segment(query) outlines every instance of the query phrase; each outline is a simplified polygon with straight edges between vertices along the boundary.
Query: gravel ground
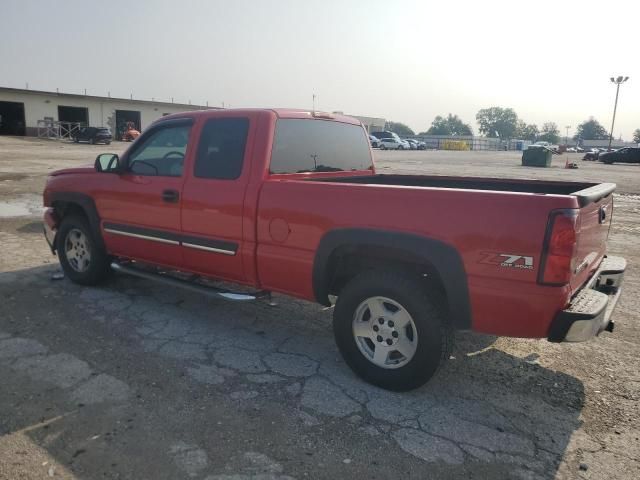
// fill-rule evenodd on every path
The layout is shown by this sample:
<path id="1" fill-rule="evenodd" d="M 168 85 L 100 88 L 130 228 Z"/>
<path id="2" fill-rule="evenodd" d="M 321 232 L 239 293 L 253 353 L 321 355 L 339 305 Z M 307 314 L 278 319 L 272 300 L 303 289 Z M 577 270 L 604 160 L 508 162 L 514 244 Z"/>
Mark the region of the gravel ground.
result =
<path id="1" fill-rule="evenodd" d="M 64 280 L 51 280 L 58 267 L 41 236 L 41 192 L 47 171 L 91 162 L 98 152 L 123 150 L 127 144 L 115 143 L 108 147 L 0 137 L 0 394 L 0 479 L 235 479 L 348 478 L 635 479 L 640 477 L 639 411 L 640 361 L 638 356 L 640 275 L 635 267 L 640 261 L 640 165 L 603 165 L 578 161 L 579 170 L 562 170 L 566 156 L 555 157 L 553 169 L 519 167 L 519 155 L 508 152 L 376 152 L 380 172 L 611 181 L 619 184 L 609 252 L 626 256 L 629 262 L 624 291 L 616 311 L 616 331 L 587 343 L 570 345 L 460 333 L 452 359 L 427 386 L 405 395 L 383 391 L 359 381 L 343 363 L 333 342 L 330 326 L 331 311 L 313 304 L 277 296 L 278 306 L 227 303 L 125 276 L 115 276 L 101 288 L 82 288 Z"/>

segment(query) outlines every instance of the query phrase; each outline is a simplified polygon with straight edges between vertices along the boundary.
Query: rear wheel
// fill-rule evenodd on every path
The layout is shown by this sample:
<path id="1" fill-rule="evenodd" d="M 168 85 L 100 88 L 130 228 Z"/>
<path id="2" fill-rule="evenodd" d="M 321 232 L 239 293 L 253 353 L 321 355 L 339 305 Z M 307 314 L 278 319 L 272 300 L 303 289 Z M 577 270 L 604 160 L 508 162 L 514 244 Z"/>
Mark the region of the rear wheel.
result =
<path id="1" fill-rule="evenodd" d="M 389 390 L 404 391 L 416 388 L 427 382 L 436 372 L 444 359 L 448 358 L 452 343 L 452 332 L 438 304 L 425 293 L 425 287 L 418 277 L 399 272 L 366 271 L 354 278 L 341 290 L 334 312 L 333 326 L 337 344 L 346 362 L 354 372 L 368 382 Z"/>
<path id="2" fill-rule="evenodd" d="M 386 150 L 386 146 L 383 144 L 381 144 L 380 147 L 381 150 Z"/>
<path id="3" fill-rule="evenodd" d="M 95 285 L 104 279 L 110 271 L 108 254 L 96 241 L 96 237 L 85 218 L 76 214 L 63 217 L 57 236 L 57 243 L 56 248 L 60 263 L 66 276 L 75 283 L 86 285 Z"/>

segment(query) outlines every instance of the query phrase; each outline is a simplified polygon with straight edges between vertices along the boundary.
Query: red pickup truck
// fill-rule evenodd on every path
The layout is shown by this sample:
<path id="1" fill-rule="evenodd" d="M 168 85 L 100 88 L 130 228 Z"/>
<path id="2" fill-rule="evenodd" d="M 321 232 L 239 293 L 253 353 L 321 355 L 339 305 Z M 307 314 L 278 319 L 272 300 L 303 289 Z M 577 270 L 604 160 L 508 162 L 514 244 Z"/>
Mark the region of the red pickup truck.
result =
<path id="1" fill-rule="evenodd" d="M 504 336 L 547 338 L 551 341 L 583 341 L 612 328 L 611 312 L 619 296 L 626 260 L 606 255 L 605 248 L 612 217 L 614 184 L 604 184 L 432 176 L 376 174 L 366 131 L 357 120 L 343 116 L 296 110 L 244 110 L 195 111 L 168 116 L 156 122 L 121 155 L 99 154 L 93 167 L 59 170 L 49 175 L 44 193 L 45 234 L 67 277 L 78 284 L 95 285 L 113 269 L 235 300 L 257 299 L 275 291 L 329 306 L 335 302 L 333 326 L 338 346 L 350 368 L 366 380 L 387 389 L 408 390 L 424 384 L 449 355 L 453 330 L 464 329 Z M 235 291 L 220 288 L 211 279 L 243 286 Z"/>

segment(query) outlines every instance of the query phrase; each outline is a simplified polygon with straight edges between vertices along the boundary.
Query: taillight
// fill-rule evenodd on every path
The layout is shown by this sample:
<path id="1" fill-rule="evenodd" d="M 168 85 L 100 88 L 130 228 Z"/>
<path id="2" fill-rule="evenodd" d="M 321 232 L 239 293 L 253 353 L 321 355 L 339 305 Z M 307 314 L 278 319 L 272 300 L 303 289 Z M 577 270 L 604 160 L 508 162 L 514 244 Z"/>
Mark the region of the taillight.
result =
<path id="1" fill-rule="evenodd" d="M 563 209 L 551 211 L 547 227 L 543 250 L 541 266 L 538 277 L 538 282 L 542 284 L 559 286 L 569 283 L 573 272 L 575 255 L 577 248 L 577 232 L 578 210 L 574 209 Z"/>

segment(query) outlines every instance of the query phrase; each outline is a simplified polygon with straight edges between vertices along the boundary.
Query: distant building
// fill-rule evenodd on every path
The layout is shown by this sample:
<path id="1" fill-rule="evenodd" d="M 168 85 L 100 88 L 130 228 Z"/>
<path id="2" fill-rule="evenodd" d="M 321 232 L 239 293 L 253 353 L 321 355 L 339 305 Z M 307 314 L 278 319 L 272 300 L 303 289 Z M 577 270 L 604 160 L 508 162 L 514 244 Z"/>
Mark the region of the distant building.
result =
<path id="1" fill-rule="evenodd" d="M 130 121 L 139 130 L 143 130 L 156 120 L 165 115 L 192 110 L 214 109 L 206 105 L 201 105 L 134 99 L 44 91 L 0 87 L 0 135 L 20 135 L 37 136 L 39 124 L 41 129 L 59 122 L 86 126 L 110 128 L 115 138 L 119 138 Z M 352 115 L 363 123 L 367 131 L 384 130 L 385 119 Z"/>
<path id="2" fill-rule="evenodd" d="M 385 129 L 386 119 L 383 118 L 362 116 L 347 114 L 341 111 L 335 111 L 331 113 L 342 115 L 346 115 L 358 119 L 363 124 L 368 133 L 379 131 L 383 131 Z"/>
<path id="3" fill-rule="evenodd" d="M 80 123 L 85 126 L 102 127 L 109 127 L 116 138 L 122 129 L 126 128 L 127 122 L 132 122 L 138 130 L 144 129 L 151 123 L 164 115 L 190 110 L 208 109 L 208 106 L 132 99 L 31 90 L 0 87 L 0 135 L 37 135 L 39 122 L 43 124 L 58 122 Z"/>

